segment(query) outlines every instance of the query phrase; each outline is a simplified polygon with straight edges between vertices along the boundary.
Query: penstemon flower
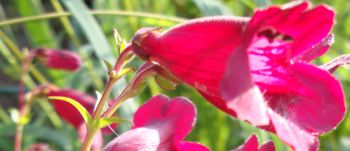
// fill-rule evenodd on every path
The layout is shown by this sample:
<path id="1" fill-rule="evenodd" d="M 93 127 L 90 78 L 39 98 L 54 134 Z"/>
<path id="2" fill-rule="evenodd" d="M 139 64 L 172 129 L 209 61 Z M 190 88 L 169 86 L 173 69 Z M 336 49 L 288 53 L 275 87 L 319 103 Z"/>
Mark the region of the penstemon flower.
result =
<path id="1" fill-rule="evenodd" d="M 309 10 L 307 1 L 297 4 L 291 5 L 281 8 L 276 6 L 256 11 L 251 19 L 231 17 L 213 17 L 197 19 L 189 21 L 162 32 L 154 28 L 145 28 L 138 31 L 132 41 L 131 46 L 135 54 L 144 60 L 160 66 L 171 73 L 179 80 L 194 87 L 211 103 L 220 109 L 233 116 L 257 126 L 275 133 L 295 150 L 317 150 L 318 141 L 316 136 L 334 129 L 344 116 L 346 111 L 343 91 L 339 82 L 327 71 L 308 63 L 315 58 L 325 53 L 331 45 L 333 36 L 329 34 L 334 21 L 334 11 L 322 5 Z"/>
<path id="2" fill-rule="evenodd" d="M 188 142 L 183 140 L 193 127 L 196 119 L 196 107 L 187 99 L 182 97 L 178 97 L 171 99 L 164 96 L 160 95 L 152 98 L 140 107 L 136 112 L 133 119 L 134 124 L 132 129 L 119 136 L 110 142 L 105 146 L 104 151 L 136 151 L 140 150 L 147 151 L 164 151 L 168 150 L 177 151 L 207 151 L 209 149 L 202 145 L 194 142 Z"/>
<path id="3" fill-rule="evenodd" d="M 323 5 L 307 10 L 309 4 L 305 2 L 283 10 L 277 7 L 273 7 L 256 12 L 247 27 L 247 31 L 241 46 L 236 49 L 232 56 L 228 65 L 227 72 L 222 82 L 222 94 L 224 99 L 231 108 L 235 108 L 238 114 L 249 122 L 253 122 L 261 117 L 269 119 L 269 125 L 261 125 L 263 128 L 276 133 L 279 137 L 294 149 L 299 151 L 308 150 L 316 150 L 318 145 L 317 135 L 333 130 L 345 115 L 346 110 L 343 91 L 339 81 L 336 80 L 329 72 L 307 62 L 325 53 L 332 41 L 329 32 L 333 24 L 334 16 L 334 12 Z M 254 112 L 254 109 L 258 109 L 262 112 Z M 251 98 L 262 98 L 260 99 L 249 99 Z"/>

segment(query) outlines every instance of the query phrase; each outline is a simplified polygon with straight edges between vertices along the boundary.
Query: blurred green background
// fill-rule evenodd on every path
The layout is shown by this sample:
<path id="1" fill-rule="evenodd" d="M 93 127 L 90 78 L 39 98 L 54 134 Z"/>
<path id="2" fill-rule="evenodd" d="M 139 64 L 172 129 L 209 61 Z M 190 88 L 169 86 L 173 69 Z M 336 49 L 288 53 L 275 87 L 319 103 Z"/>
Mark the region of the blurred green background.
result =
<path id="1" fill-rule="evenodd" d="M 284 0 L 84 0 L 0 0 L 0 133 L 0 150 L 13 150 L 13 136 L 15 127 L 9 116 L 9 109 L 17 107 L 18 82 L 21 59 L 23 58 L 22 49 L 44 47 L 62 49 L 69 49 L 77 52 L 82 56 L 84 61 L 83 68 L 77 73 L 67 73 L 60 71 L 48 70 L 38 63 L 34 63 L 35 67 L 25 79 L 25 83 L 28 88 L 32 88 L 40 84 L 50 82 L 60 87 L 73 88 L 95 96 L 94 91 L 102 91 L 106 77 L 106 69 L 102 64 L 102 60 L 115 61 L 118 55 L 113 37 L 113 29 L 117 29 L 122 37 L 129 41 L 137 29 L 148 26 L 168 28 L 187 19 L 216 15 L 227 15 L 250 16 L 256 8 L 282 4 L 288 2 Z M 187 96 L 196 104 L 198 109 L 197 124 L 187 139 L 201 142 L 215 151 L 229 150 L 236 147 L 253 133 L 257 134 L 261 143 L 272 139 L 275 143 L 277 150 L 290 150 L 273 135 L 262 131 L 240 121 L 231 118 L 213 107 L 192 89 L 186 86 L 179 86 L 176 90 L 168 91 L 161 90 L 156 84 L 154 80 L 150 78 L 147 86 L 141 94 L 123 105 L 119 112 L 122 117 L 131 118 L 134 110 L 144 101 L 156 94 L 162 93 L 172 96 Z M 58 118 L 46 100 L 41 100 L 33 106 L 31 123 L 25 127 L 23 143 L 24 149 L 33 143 L 44 142 L 49 144 L 54 150 L 77 150 L 80 144 L 76 139 L 76 133 L 73 128 Z M 336 10 L 336 24 L 333 30 L 335 37 L 335 42 L 328 53 L 314 62 L 319 65 L 326 62 L 340 54 L 349 53 L 350 31 L 350 3 L 346 0 L 313 0 L 313 4 L 325 3 Z M 337 129 L 320 137 L 321 141 L 320 150 L 326 151 L 333 150 L 350 150 L 350 120 L 348 115 Z M 345 66 L 334 73 L 336 77 L 342 81 L 346 96 L 349 91 L 350 81 L 349 69 Z M 125 79 L 116 84 L 112 96 L 116 96 L 125 83 Z M 119 134 L 128 129 L 128 125 L 120 125 L 117 133 Z M 116 135 L 105 136 L 106 142 Z M 140 63 L 135 61 L 131 65 L 136 65 Z"/>

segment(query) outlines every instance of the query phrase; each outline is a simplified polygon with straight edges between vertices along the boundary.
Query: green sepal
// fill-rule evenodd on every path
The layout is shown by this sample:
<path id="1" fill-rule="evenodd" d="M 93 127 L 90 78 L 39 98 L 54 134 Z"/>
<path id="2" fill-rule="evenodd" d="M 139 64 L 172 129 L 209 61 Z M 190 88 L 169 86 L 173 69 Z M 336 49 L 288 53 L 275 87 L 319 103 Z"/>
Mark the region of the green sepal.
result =
<path id="1" fill-rule="evenodd" d="M 174 90 L 176 88 L 177 84 L 177 83 L 170 80 L 159 74 L 157 74 L 156 76 L 155 74 L 155 78 L 154 76 L 156 82 L 159 86 L 160 87 L 165 90 Z"/>

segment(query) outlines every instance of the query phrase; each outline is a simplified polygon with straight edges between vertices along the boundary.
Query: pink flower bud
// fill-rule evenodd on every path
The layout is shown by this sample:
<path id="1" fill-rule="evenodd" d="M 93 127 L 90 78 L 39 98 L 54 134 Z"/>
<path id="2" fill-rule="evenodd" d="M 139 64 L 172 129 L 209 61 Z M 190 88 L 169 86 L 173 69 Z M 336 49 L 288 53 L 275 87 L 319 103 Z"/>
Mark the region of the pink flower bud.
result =
<path id="1" fill-rule="evenodd" d="M 82 62 L 81 59 L 77 53 L 71 52 L 67 50 L 59 50 L 43 48 L 39 48 L 34 50 L 36 54 L 36 57 L 38 57 L 42 59 L 46 66 L 50 68 L 63 70 L 70 71 L 74 71 L 79 69 L 81 65 Z"/>

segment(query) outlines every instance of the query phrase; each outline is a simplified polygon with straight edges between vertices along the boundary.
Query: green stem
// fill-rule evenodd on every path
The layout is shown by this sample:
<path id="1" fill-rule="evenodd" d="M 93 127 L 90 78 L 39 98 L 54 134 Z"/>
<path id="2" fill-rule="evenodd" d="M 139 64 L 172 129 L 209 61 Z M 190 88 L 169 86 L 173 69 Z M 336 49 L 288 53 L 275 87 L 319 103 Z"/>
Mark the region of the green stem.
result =
<path id="1" fill-rule="evenodd" d="M 127 94 L 127 93 L 123 93 L 120 95 L 113 101 L 117 102 L 112 106 L 104 113 L 103 117 L 111 117 L 116 111 L 124 101 L 131 97 L 132 96 Z"/>
<path id="2" fill-rule="evenodd" d="M 147 18 L 151 18 L 161 20 L 165 20 L 173 22 L 182 22 L 186 21 L 186 19 L 177 17 L 163 15 L 151 13 L 139 12 L 117 11 L 119 10 L 108 11 L 102 10 L 93 10 L 92 9 L 91 14 L 98 16 L 99 15 L 103 15 L 122 16 L 129 16 Z M 19 18 L 11 19 L 5 21 L 1 21 L 0 23 L 0 27 L 9 25 L 32 21 L 49 19 L 63 17 L 71 16 L 72 14 L 68 12 L 62 12 L 58 13 L 48 13 L 41 15 L 27 17 L 23 17 Z"/>
<path id="3" fill-rule="evenodd" d="M 19 124 L 17 124 L 16 129 L 15 139 L 14 146 L 14 151 L 21 151 L 22 144 L 23 130 L 23 125 Z"/>
<path id="4" fill-rule="evenodd" d="M 111 75 L 110 77 L 107 84 L 106 89 L 104 91 L 98 104 L 97 107 L 92 116 L 93 121 L 99 118 L 103 111 L 103 109 L 108 100 L 108 96 L 110 93 L 113 87 L 113 85 L 116 81 Z"/>
<path id="5" fill-rule="evenodd" d="M 114 78 L 113 74 L 109 74 L 110 78 L 109 79 L 106 87 L 100 99 L 96 109 L 93 113 L 92 118 L 92 123 L 87 123 L 87 133 L 85 137 L 81 151 L 90 151 L 94 138 L 95 135 L 99 129 L 94 123 L 95 123 L 95 121 L 99 119 L 103 111 L 103 109 L 108 100 L 108 96 L 110 93 L 112 89 L 113 84 L 115 83 L 117 79 Z"/>
<path id="6" fill-rule="evenodd" d="M 98 131 L 99 129 L 94 127 L 90 128 L 91 127 L 87 127 L 87 133 L 85 137 L 85 139 L 82 146 L 81 151 L 90 151 L 93 143 L 94 137 Z"/>

